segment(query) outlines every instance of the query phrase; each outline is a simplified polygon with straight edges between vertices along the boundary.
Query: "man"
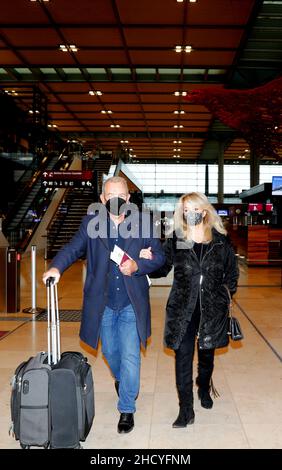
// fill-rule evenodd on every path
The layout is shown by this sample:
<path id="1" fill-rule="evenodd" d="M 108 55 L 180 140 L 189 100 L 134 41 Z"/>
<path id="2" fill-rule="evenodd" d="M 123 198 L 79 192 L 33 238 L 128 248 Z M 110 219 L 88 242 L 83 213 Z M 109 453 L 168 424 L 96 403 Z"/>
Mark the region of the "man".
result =
<path id="1" fill-rule="evenodd" d="M 105 183 L 100 198 L 102 203 L 100 208 L 83 218 L 80 228 L 69 244 L 62 248 L 53 260 L 49 269 L 43 276 L 43 281 L 52 276 L 58 282 L 62 273 L 76 260 L 85 255 L 87 259 L 87 274 L 85 282 L 80 337 L 85 343 L 97 349 L 99 337 L 101 338 L 102 352 L 107 360 L 115 380 L 115 388 L 119 396 L 118 405 L 120 416 L 118 427 L 118 433 L 129 433 L 134 426 L 135 401 L 138 395 L 140 380 L 140 342 L 146 347 L 146 342 L 151 333 L 148 275 L 164 264 L 165 258 L 159 239 L 154 236 L 150 218 L 135 211 L 126 217 L 125 212 L 130 198 L 126 180 L 120 177 L 111 177 Z M 119 265 L 111 259 L 117 247 L 125 252 L 130 257 Z M 138 259 L 141 249 L 151 247 L 154 254 L 153 260 Z"/>

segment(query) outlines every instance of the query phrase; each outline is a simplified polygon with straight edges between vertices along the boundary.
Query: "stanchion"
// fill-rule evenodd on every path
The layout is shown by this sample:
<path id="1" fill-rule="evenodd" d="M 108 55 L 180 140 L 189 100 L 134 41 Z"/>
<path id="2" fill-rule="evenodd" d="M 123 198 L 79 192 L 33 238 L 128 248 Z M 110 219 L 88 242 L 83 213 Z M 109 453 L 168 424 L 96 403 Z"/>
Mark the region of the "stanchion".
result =
<path id="1" fill-rule="evenodd" d="M 26 313 L 36 314 L 41 313 L 45 311 L 45 309 L 36 306 L 36 246 L 32 244 L 31 251 L 31 277 L 32 297 L 32 306 L 29 308 L 23 309 L 23 312 Z"/>

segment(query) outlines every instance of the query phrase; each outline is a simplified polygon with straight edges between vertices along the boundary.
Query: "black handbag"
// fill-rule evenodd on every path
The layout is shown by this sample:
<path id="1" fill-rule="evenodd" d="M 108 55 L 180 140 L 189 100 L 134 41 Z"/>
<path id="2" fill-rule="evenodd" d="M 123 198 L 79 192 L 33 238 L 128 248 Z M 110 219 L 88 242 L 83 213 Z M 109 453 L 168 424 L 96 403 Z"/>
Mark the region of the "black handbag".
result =
<path id="1" fill-rule="evenodd" d="M 243 339 L 244 337 L 239 321 L 236 317 L 233 316 L 233 305 L 231 295 L 228 286 L 224 284 L 224 286 L 226 289 L 229 297 L 228 316 L 228 321 L 229 321 L 228 325 L 228 329 L 227 333 L 233 341 L 238 341 Z"/>

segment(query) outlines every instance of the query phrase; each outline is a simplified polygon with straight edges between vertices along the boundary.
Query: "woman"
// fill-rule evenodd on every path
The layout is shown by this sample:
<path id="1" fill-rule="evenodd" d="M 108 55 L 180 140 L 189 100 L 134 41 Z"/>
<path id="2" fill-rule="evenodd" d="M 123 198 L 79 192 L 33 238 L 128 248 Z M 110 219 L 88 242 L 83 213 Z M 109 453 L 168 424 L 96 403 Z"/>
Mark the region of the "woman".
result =
<path id="1" fill-rule="evenodd" d="M 213 401 L 210 395 L 210 386 L 214 363 L 214 356 L 215 348 L 225 347 L 228 343 L 227 326 L 227 316 L 229 300 L 227 288 L 232 296 L 236 292 L 238 276 L 238 271 L 236 257 L 220 218 L 204 194 L 193 192 L 183 195 L 180 199 L 175 212 L 174 231 L 164 244 L 166 256 L 166 264 L 161 268 L 150 275 L 150 277 L 162 277 L 167 275 L 174 266 L 174 278 L 166 309 L 165 340 L 165 345 L 175 351 L 176 367 L 176 383 L 179 399 L 179 414 L 172 426 L 176 428 L 182 428 L 194 422 L 193 397 L 193 386 L 192 371 L 195 340 L 197 336 L 198 356 L 198 375 L 196 381 L 198 388 L 198 395 L 203 408 L 212 408 Z M 140 256 L 149 259 L 153 256 L 150 249 L 140 251 Z"/>

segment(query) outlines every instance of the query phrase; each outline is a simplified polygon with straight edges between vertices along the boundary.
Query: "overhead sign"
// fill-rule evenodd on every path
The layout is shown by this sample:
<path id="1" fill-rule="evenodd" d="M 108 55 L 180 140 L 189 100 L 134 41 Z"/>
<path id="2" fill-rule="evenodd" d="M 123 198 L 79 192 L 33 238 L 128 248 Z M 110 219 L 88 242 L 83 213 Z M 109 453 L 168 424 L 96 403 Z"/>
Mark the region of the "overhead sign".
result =
<path id="1" fill-rule="evenodd" d="M 46 188 L 59 188 L 74 187 L 79 188 L 88 187 L 92 187 L 93 172 L 90 170 L 78 171 L 80 170 L 70 170 L 68 171 L 47 171 L 43 172 L 42 177 L 42 186 Z"/>

